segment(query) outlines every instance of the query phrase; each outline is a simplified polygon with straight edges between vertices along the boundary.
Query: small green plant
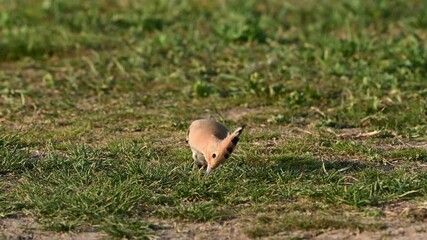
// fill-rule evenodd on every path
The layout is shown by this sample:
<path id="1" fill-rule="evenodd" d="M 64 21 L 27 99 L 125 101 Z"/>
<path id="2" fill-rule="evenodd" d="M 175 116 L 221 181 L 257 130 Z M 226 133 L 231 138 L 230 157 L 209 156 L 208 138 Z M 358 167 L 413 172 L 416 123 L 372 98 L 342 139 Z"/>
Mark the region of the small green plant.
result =
<path id="1" fill-rule="evenodd" d="M 148 224 L 136 219 L 120 219 L 115 218 L 111 219 L 106 219 L 101 228 L 106 232 L 110 234 L 115 237 L 121 238 L 132 239 L 155 239 L 155 236 L 151 234 L 153 225 L 152 227 Z"/>
<path id="2" fill-rule="evenodd" d="M 193 88 L 193 95 L 197 97 L 207 97 L 214 93 L 214 90 L 212 86 L 205 82 L 201 81 L 198 81 L 194 83 Z"/>
<path id="3" fill-rule="evenodd" d="M 278 124 L 281 123 L 285 122 L 286 120 L 285 116 L 284 116 L 280 114 L 276 114 L 278 115 L 274 115 L 270 117 L 267 121 L 267 122 L 272 123 Z"/>
<path id="4" fill-rule="evenodd" d="M 274 83 L 270 84 L 261 77 L 258 72 L 255 72 L 251 74 L 250 73 L 249 80 L 247 83 L 247 91 L 259 97 L 265 96 L 270 97 L 276 97 L 281 95 L 284 91 L 284 84 L 282 83 Z"/>
<path id="5" fill-rule="evenodd" d="M 0 174 L 17 173 L 32 169 L 36 164 L 38 160 L 37 157 L 32 157 L 22 144 L 18 141 L 18 136 L 3 135 L 2 137 L 0 134 Z"/>
<path id="6" fill-rule="evenodd" d="M 404 148 L 402 149 L 397 149 L 389 152 L 388 151 L 386 155 L 391 158 L 402 159 L 410 161 L 419 161 L 423 162 L 427 161 L 427 150 L 422 148 Z"/>
<path id="7" fill-rule="evenodd" d="M 262 28 L 260 24 L 260 20 L 258 16 L 246 16 L 241 14 L 237 12 L 231 12 L 223 16 L 221 15 L 217 16 L 217 20 L 214 24 L 213 27 L 216 33 L 217 34 L 226 40 L 233 41 L 257 41 L 263 43 L 266 41 L 267 37 L 265 32 Z"/>

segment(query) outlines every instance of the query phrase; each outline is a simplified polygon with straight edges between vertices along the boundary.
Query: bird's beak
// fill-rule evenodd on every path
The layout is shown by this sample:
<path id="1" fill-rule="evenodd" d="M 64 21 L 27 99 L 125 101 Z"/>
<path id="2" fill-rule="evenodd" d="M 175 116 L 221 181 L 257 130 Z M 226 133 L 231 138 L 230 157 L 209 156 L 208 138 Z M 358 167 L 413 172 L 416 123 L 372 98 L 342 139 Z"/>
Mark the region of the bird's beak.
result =
<path id="1" fill-rule="evenodd" d="M 210 173 L 212 169 L 210 166 L 208 166 L 206 172 L 206 176 L 210 175 Z"/>

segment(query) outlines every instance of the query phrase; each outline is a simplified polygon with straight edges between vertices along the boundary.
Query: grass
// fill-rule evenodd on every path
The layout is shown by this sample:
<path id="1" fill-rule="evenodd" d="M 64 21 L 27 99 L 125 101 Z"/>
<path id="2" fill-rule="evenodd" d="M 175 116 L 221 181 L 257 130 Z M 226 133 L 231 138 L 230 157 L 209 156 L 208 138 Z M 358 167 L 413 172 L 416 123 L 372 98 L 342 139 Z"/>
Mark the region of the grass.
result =
<path id="1" fill-rule="evenodd" d="M 47 229 L 57 231 L 81 231 L 94 228 L 120 238 L 149 238 L 156 235 L 156 226 L 150 223 L 150 218 L 181 219 L 192 222 L 219 221 L 266 213 L 258 210 L 287 202 L 289 209 L 303 208 L 306 201 L 319 203 L 337 212 L 309 210 L 313 217 L 299 211 L 281 210 L 258 226 L 256 217 L 247 229 L 249 237 L 271 236 L 282 230 L 343 228 L 375 230 L 382 228 L 382 223 L 366 223 L 365 218 L 335 218 L 345 212 L 356 214 L 397 201 L 405 202 L 426 199 L 426 175 L 420 166 L 426 159 L 425 149 L 393 147 L 403 142 L 425 141 L 427 100 L 426 75 L 426 4 L 422 1 L 339 1 L 323 0 L 316 5 L 297 1 L 118 1 L 34 1 L 0 1 L 0 193 L 0 217 L 33 217 Z M 187 128 L 192 120 L 212 115 L 232 128 L 243 122 L 248 126 L 231 161 L 208 178 L 192 169 L 190 152 L 184 141 Z M 356 133 L 379 132 L 371 137 L 359 137 Z"/>

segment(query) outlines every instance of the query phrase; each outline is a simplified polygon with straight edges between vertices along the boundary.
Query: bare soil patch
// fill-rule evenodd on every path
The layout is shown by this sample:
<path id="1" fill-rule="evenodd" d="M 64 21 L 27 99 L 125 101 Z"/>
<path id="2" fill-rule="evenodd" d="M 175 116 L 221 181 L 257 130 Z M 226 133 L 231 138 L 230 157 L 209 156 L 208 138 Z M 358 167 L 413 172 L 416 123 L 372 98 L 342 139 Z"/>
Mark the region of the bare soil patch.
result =
<path id="1" fill-rule="evenodd" d="M 22 240 L 48 240 L 52 239 L 69 240 L 90 240 L 105 239 L 109 236 L 103 232 L 95 231 L 71 232 L 58 232 L 43 230 L 43 228 L 39 225 L 35 219 L 27 218 L 7 218 L 3 219 L 0 219 L 0 239 L 8 239 L 13 240 L 17 239 Z"/>
<path id="2" fill-rule="evenodd" d="M 427 239 L 427 222 L 423 221 L 417 221 L 407 216 L 424 208 L 423 206 L 409 205 L 405 203 L 398 203 L 384 208 L 384 217 L 379 220 L 387 223 L 387 228 L 374 232 L 343 229 L 333 230 L 304 230 L 288 231 L 285 229 L 281 232 L 275 235 L 261 238 L 262 239 L 314 239 L 318 240 L 341 239 L 361 240 L 370 239 L 398 239 L 402 240 L 411 239 Z M 178 239 L 251 239 L 246 233 L 246 229 L 254 224 L 254 218 L 245 217 L 235 219 L 222 222 L 212 222 L 200 223 L 188 222 L 177 220 L 147 219 L 156 226 L 153 231 L 154 235 L 163 240 Z M 28 218 L 8 218 L 0 220 L 0 239 L 41 239 L 80 240 L 87 239 L 91 240 L 104 239 L 109 239 L 108 235 L 102 232 L 90 230 L 79 232 L 67 232 L 65 233 L 43 230 L 39 224 L 34 219 Z"/>

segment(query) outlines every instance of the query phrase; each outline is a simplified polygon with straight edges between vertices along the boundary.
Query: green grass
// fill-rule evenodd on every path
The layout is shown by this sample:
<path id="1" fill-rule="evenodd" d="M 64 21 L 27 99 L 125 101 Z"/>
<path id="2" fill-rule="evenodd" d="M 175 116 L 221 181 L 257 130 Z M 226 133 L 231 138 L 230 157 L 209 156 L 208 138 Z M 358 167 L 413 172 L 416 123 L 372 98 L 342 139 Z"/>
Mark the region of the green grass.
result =
<path id="1" fill-rule="evenodd" d="M 192 222 L 221 221 L 250 216 L 271 206 L 292 202 L 285 217 L 271 216 L 271 228 L 256 227 L 258 219 L 251 220 L 247 232 L 252 237 L 275 235 L 283 229 L 296 230 L 343 228 L 377 230 L 384 224 L 368 216 L 368 221 L 359 214 L 372 208 L 374 212 L 392 202 L 425 200 L 427 183 L 425 171 L 417 166 L 426 161 L 426 150 L 421 148 L 393 147 L 403 142 L 426 141 L 427 87 L 426 3 L 422 1 L 341 1 L 323 0 L 315 4 L 304 1 L 191 1 L 124 1 L 114 0 L 92 1 L 0 1 L 0 157 L 0 217 L 33 217 L 47 229 L 58 231 L 81 231 L 94 228 L 120 238 L 149 238 L 157 234 L 149 218 L 180 219 Z M 245 122 L 248 126 L 232 159 L 209 178 L 192 169 L 191 152 L 184 142 L 187 128 L 192 120 L 212 115 L 231 128 Z M 315 218 L 298 211 L 307 201 L 321 203 L 325 209 L 334 208 L 336 212 L 309 210 Z M 370 137 L 359 137 L 357 133 L 375 131 L 380 133 Z M 335 218 L 345 212 L 356 214 L 357 218 Z M 349 129 L 356 134 L 339 135 Z"/>

